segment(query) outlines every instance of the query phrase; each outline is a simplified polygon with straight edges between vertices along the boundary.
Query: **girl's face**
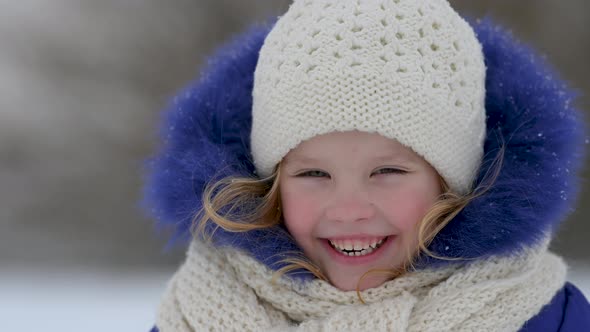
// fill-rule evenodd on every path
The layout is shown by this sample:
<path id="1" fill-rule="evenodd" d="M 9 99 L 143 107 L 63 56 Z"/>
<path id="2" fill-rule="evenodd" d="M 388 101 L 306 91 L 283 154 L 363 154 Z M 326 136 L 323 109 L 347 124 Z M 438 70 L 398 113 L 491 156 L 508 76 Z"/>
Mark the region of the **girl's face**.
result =
<path id="1" fill-rule="evenodd" d="M 363 274 L 372 269 L 390 269 L 401 267 L 408 257 L 408 252 L 417 248 L 417 225 L 442 192 L 438 174 L 427 162 L 410 149 L 395 141 L 373 133 L 352 131 L 332 133 L 315 137 L 302 143 L 287 154 L 281 164 L 280 191 L 284 219 L 288 230 L 305 253 L 322 271 L 334 286 L 342 290 L 354 290 Z M 378 286 L 392 277 L 382 274 L 369 274 L 359 286 L 361 290 Z"/>

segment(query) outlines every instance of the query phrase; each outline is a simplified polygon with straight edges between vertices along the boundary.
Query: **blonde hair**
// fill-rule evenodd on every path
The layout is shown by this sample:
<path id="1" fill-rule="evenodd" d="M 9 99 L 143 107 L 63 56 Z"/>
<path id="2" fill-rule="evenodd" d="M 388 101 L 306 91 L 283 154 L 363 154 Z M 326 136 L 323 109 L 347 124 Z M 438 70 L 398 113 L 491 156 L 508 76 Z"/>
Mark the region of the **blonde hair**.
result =
<path id="1" fill-rule="evenodd" d="M 192 230 L 193 236 L 197 236 L 209 241 L 213 236 L 214 232 L 220 228 L 230 232 L 245 232 L 267 228 L 278 225 L 282 222 L 280 187 L 279 181 L 281 169 L 279 162 L 271 175 L 263 179 L 242 177 L 227 177 L 207 185 L 202 195 L 203 207 L 195 217 Z M 438 176 L 442 194 L 417 225 L 418 235 L 418 243 L 417 248 L 409 248 L 407 259 L 400 267 L 393 269 L 376 269 L 368 271 L 361 277 L 357 285 L 357 293 L 361 301 L 359 286 L 362 280 L 370 274 L 384 274 L 394 278 L 405 273 L 414 268 L 415 262 L 420 253 L 439 259 L 450 260 L 462 260 L 458 258 L 444 257 L 430 251 L 428 247 L 437 235 L 459 212 L 473 200 L 479 197 L 489 190 L 499 173 L 503 159 L 503 145 L 482 180 L 480 185 L 465 195 L 458 195 L 452 192 L 442 177 Z M 273 277 L 273 281 L 287 273 L 303 269 L 312 273 L 315 277 L 328 281 L 318 266 L 300 254 L 296 254 L 281 261 L 285 266 L 276 271 Z"/>

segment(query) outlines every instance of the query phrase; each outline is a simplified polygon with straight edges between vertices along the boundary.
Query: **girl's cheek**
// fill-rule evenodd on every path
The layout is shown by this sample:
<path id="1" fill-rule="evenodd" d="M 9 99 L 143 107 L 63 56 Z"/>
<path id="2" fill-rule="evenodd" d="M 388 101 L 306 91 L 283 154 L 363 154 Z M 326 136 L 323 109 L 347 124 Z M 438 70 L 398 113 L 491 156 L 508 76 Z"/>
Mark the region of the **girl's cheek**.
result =
<path id="1" fill-rule="evenodd" d="M 387 199 L 381 201 L 378 205 L 380 205 L 384 214 L 389 216 L 389 220 L 395 223 L 396 228 L 405 231 L 413 230 L 416 225 L 422 219 L 434 202 L 434 198 L 428 193 L 410 188 L 404 190 L 400 188 L 400 190 L 391 191 L 387 193 L 382 193 L 379 197 L 387 197 Z"/>
<path id="2" fill-rule="evenodd" d="M 317 201 L 307 193 L 303 192 L 285 192 L 282 196 L 283 210 L 283 214 L 287 228 L 292 235 L 296 237 L 311 233 L 314 225 L 314 221 L 318 219 L 314 215 L 318 207 Z"/>

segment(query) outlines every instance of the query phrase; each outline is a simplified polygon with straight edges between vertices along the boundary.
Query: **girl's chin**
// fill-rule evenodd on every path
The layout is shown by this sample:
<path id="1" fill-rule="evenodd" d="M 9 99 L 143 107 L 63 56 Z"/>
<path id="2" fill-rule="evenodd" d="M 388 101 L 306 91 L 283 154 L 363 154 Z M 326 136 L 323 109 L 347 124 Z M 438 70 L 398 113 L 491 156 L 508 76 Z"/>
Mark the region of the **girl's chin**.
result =
<path id="1" fill-rule="evenodd" d="M 358 290 L 361 291 L 372 288 L 378 287 L 391 278 L 389 276 L 385 276 L 381 273 L 369 274 L 366 276 L 359 282 L 362 276 L 358 277 L 343 276 L 342 273 L 334 273 L 337 274 L 333 277 L 328 275 L 330 282 L 333 286 L 343 291 L 356 291 L 358 286 Z"/>

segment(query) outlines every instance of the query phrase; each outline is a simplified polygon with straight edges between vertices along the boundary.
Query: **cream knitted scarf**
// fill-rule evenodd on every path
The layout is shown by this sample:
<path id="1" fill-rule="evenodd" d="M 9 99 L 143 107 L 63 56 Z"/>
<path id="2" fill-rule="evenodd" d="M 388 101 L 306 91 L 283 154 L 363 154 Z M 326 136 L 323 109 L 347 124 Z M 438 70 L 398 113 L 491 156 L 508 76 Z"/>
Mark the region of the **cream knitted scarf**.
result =
<path id="1" fill-rule="evenodd" d="M 348 292 L 340 291 L 326 282 L 317 279 L 302 285 L 283 276 L 275 283 L 271 283 L 272 271 L 259 262 L 243 253 L 227 249 L 215 249 L 194 240 L 188 251 L 186 261 L 170 281 L 159 310 L 157 325 L 161 332 L 178 331 L 446 331 L 518 331 L 526 321 L 534 316 L 548 303 L 565 282 L 566 267 L 562 259 L 547 251 L 547 240 L 541 247 L 526 250 L 518 256 L 492 258 L 454 266 L 409 273 L 361 293 L 366 304 L 362 304 L 354 291 Z"/>

